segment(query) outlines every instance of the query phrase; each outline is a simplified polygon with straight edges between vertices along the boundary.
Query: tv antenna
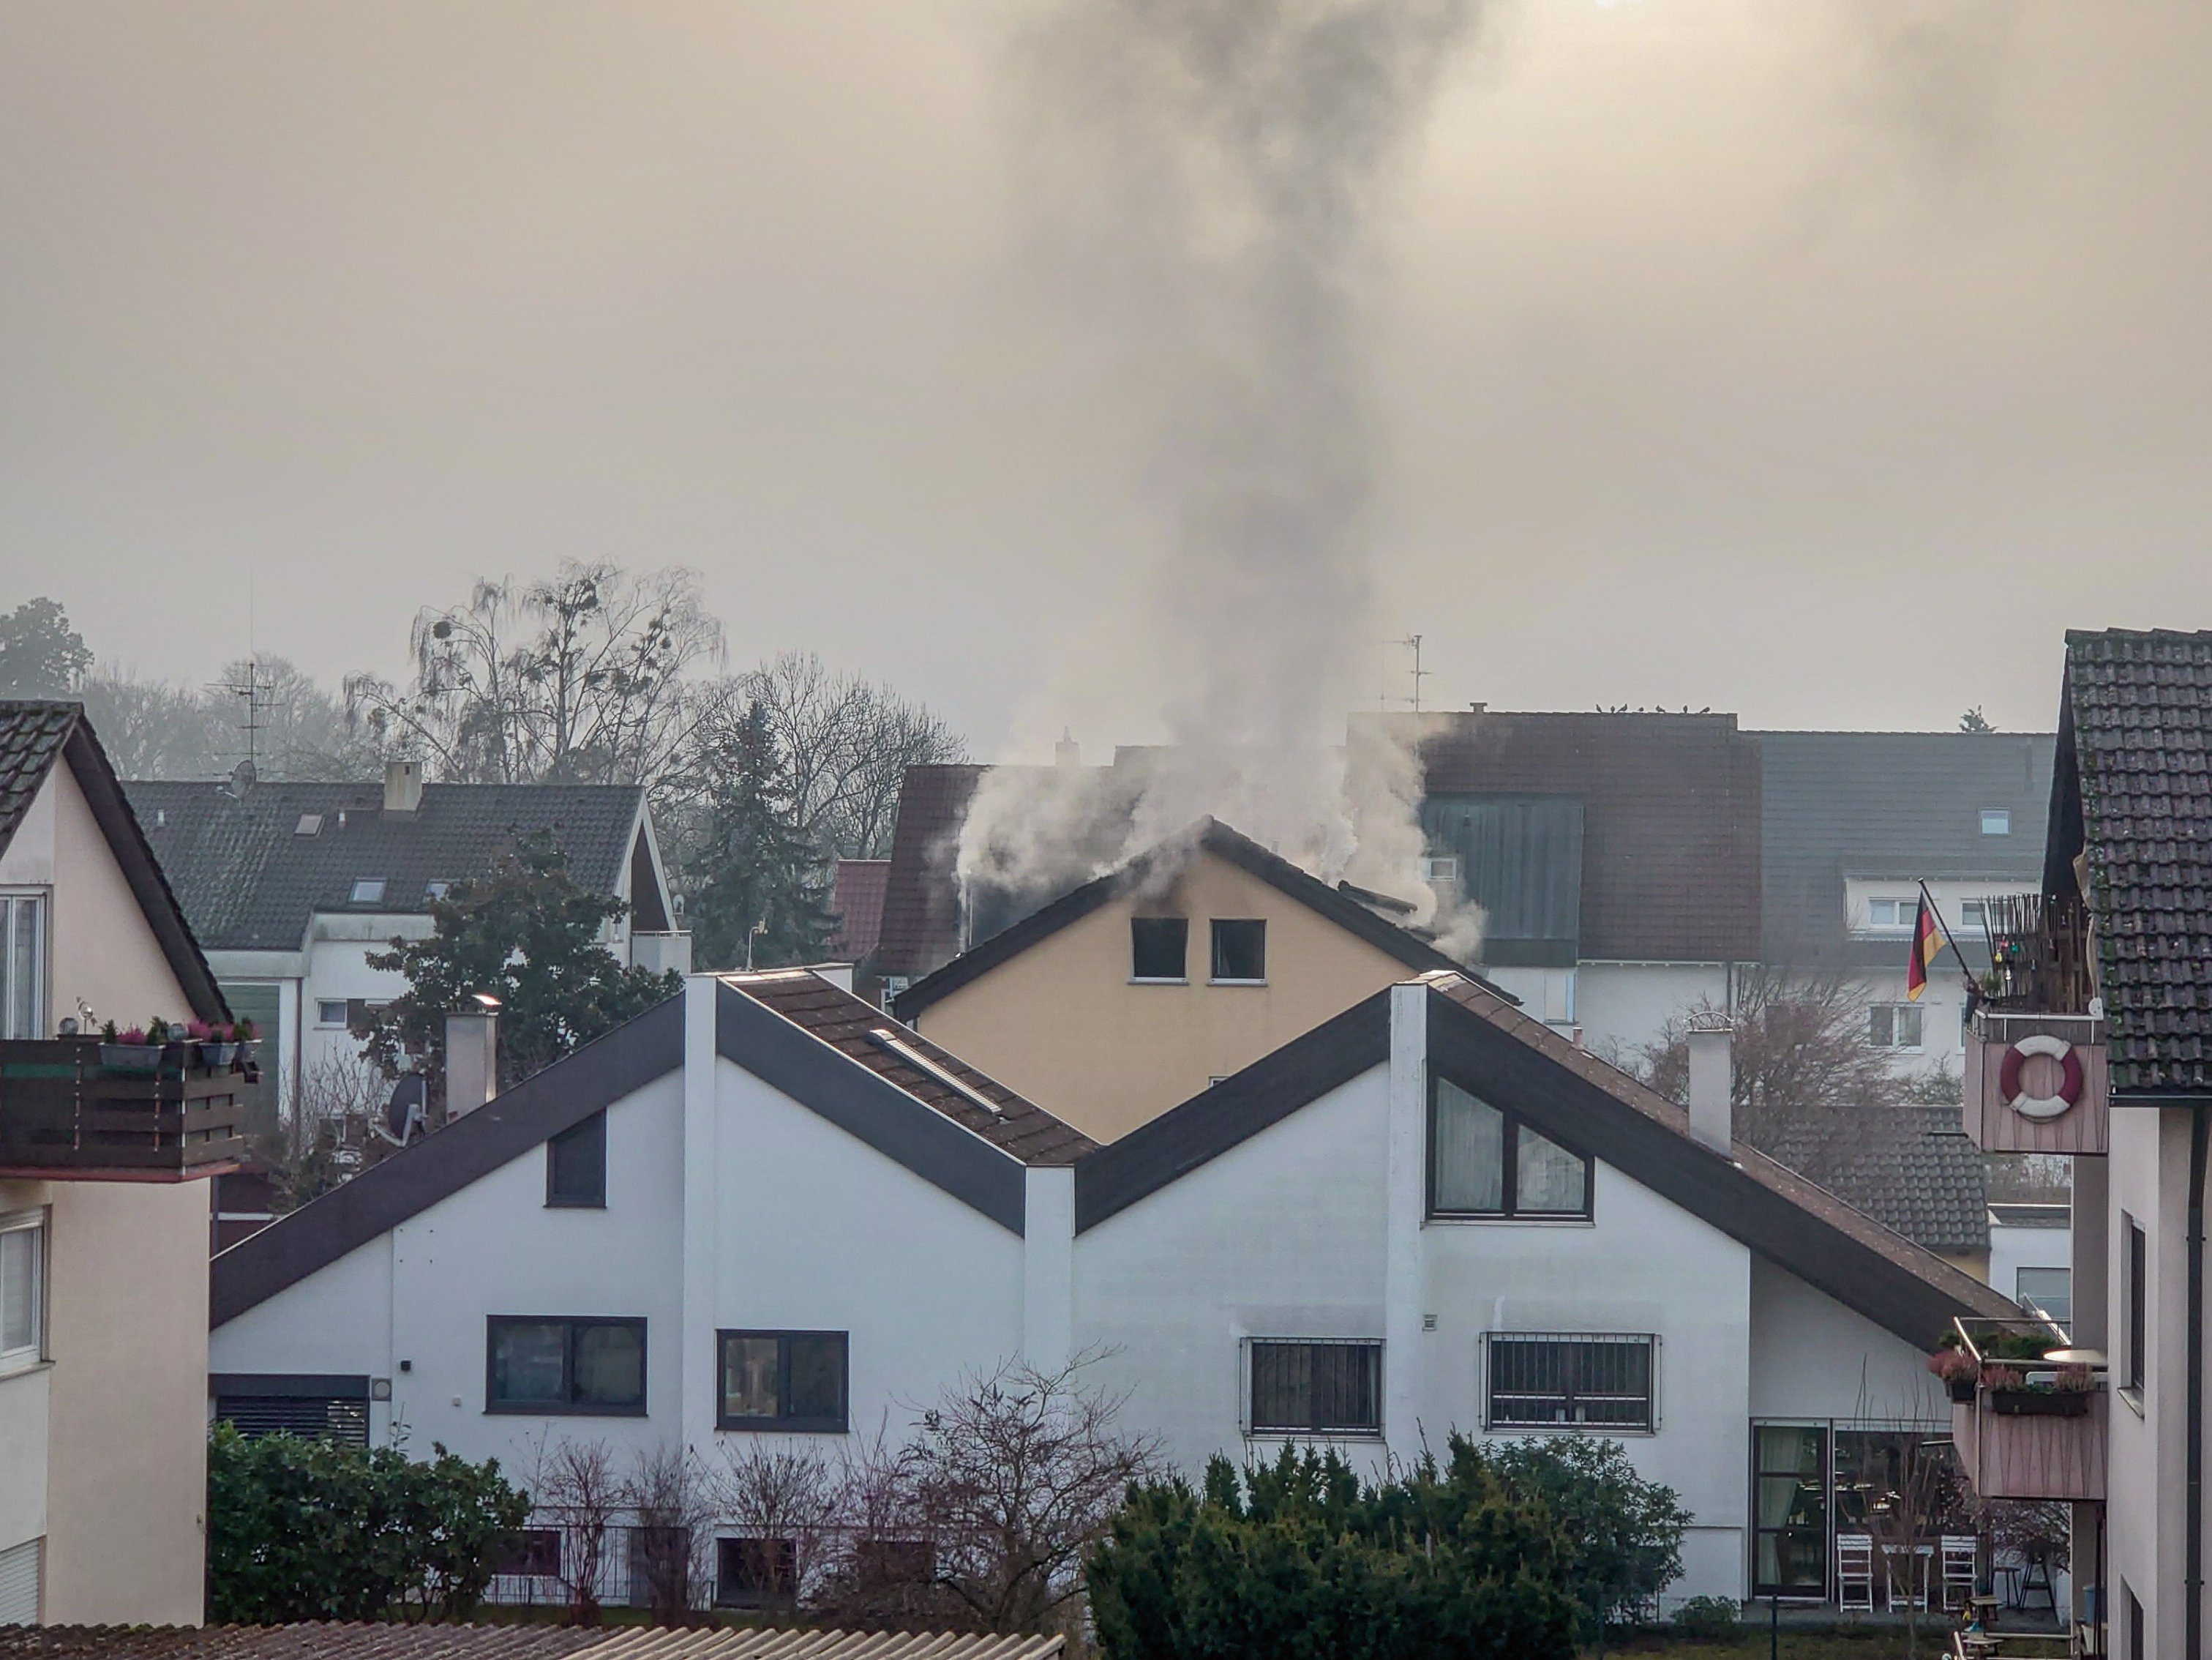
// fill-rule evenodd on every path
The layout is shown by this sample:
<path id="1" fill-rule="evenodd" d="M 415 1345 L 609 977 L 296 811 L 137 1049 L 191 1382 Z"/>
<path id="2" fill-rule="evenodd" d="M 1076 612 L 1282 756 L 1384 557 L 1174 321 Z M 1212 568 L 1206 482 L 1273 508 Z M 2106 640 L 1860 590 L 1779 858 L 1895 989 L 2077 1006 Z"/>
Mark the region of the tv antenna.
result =
<path id="1" fill-rule="evenodd" d="M 243 672 L 232 678 L 209 684 L 208 690 L 228 693 L 240 701 L 240 717 L 237 726 L 242 740 L 241 767 L 245 777 L 251 781 L 258 772 L 260 733 L 267 728 L 266 714 L 273 708 L 274 679 L 264 677 L 255 657 L 249 655 L 241 666 Z"/>
<path id="2" fill-rule="evenodd" d="M 1418 715 L 1422 712 L 1424 703 L 1423 682 L 1433 673 L 1423 667 L 1423 635 L 1413 632 L 1403 638 L 1385 643 L 1410 652 L 1412 662 L 1410 672 L 1411 693 L 1410 697 L 1400 697 L 1394 700 L 1385 697 L 1385 703 L 1393 701 L 1407 704 L 1413 714 Z"/>

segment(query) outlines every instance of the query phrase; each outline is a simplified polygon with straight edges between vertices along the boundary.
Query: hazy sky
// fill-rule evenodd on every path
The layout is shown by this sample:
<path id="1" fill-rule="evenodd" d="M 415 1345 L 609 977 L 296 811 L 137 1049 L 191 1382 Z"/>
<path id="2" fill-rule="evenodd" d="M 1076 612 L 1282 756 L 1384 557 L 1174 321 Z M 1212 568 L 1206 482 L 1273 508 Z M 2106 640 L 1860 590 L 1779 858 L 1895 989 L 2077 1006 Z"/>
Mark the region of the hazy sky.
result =
<path id="1" fill-rule="evenodd" d="M 1040 170 L 1012 0 L 267 1 L 12 0 L 0 9 L 0 605 L 52 593 L 105 658 L 200 680 L 254 639 L 319 672 L 398 668 L 416 608 L 459 600 L 476 574 L 545 572 L 564 556 L 697 567 L 740 660 L 797 645 L 929 698 L 990 755 L 1010 729 L 1067 721 L 1094 745 L 1158 735 L 1141 655 L 1160 425 L 1095 318 L 1061 303 L 1036 245 Z M 2197 0 L 1522 0 L 1486 9 L 1394 193 L 1364 325 L 1382 457 L 1373 568 L 1389 627 L 1425 635 L 1431 702 L 1532 708 L 1659 703 L 1737 709 L 1750 725 L 1943 727 L 1976 702 L 2004 727 L 2048 725 L 2063 627 L 2212 623 L 2212 9 Z"/>

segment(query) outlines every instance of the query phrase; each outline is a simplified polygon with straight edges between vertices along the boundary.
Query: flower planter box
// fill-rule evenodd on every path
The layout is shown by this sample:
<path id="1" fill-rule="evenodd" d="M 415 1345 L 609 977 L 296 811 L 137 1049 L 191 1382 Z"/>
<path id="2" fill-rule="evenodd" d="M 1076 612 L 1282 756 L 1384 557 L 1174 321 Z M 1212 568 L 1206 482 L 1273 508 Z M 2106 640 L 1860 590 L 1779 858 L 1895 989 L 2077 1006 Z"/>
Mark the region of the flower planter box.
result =
<path id="1" fill-rule="evenodd" d="M 99 1065 L 106 1072 L 121 1075 L 143 1076 L 153 1074 L 160 1069 L 164 1053 L 163 1046 L 149 1044 L 130 1044 L 102 1043 L 99 1046 Z"/>
<path id="2" fill-rule="evenodd" d="M 2093 1399 L 2093 1392 L 2079 1390 L 2040 1391 L 2026 1389 L 1998 1389 L 1989 1392 L 1989 1409 L 2001 1416 L 2025 1416 L 2082 1417 L 2089 1414 Z"/>
<path id="3" fill-rule="evenodd" d="M 1978 1381 L 1971 1377 L 1948 1380 L 1947 1388 L 1949 1400 L 1955 1404 L 1970 1404 L 1974 1401 L 1978 1389 Z"/>
<path id="4" fill-rule="evenodd" d="M 200 1066 L 213 1070 L 228 1070 L 237 1059 L 240 1045 L 235 1042 L 201 1042 L 197 1044 Z"/>

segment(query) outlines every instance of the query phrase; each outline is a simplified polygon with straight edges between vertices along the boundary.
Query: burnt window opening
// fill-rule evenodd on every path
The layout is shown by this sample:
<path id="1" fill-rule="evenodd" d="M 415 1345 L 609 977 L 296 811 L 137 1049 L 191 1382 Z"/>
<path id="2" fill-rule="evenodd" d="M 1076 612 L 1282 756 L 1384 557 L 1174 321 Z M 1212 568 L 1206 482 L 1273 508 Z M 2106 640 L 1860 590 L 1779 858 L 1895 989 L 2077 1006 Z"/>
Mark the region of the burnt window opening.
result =
<path id="1" fill-rule="evenodd" d="M 1187 965 L 1188 921 L 1184 917 L 1135 917 L 1131 919 L 1132 979 L 1145 981 L 1182 982 L 1188 976 Z"/>
<path id="2" fill-rule="evenodd" d="M 1264 920 L 1216 919 L 1212 923 L 1212 979 L 1216 982 L 1260 982 L 1266 980 L 1266 924 Z"/>
<path id="3" fill-rule="evenodd" d="M 605 1205 L 605 1115 L 603 1109 L 547 1141 L 547 1207 L 604 1208 Z"/>

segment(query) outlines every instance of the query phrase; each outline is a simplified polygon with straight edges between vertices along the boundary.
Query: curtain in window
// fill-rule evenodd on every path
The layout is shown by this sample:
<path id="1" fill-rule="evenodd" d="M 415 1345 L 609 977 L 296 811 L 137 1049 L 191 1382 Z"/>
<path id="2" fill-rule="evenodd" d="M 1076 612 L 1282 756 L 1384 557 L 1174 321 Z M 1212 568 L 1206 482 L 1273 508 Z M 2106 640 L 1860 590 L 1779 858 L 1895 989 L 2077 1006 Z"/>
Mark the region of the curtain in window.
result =
<path id="1" fill-rule="evenodd" d="M 0 1355 L 33 1351 L 39 1345 L 38 1298 L 40 1285 L 39 1250 L 43 1231 L 36 1227 L 18 1227 L 0 1233 Z"/>
<path id="2" fill-rule="evenodd" d="M 723 1417 L 732 1419 L 775 1420 L 781 1415 L 779 1344 L 775 1335 L 725 1337 L 723 1341 Z"/>
<path id="3" fill-rule="evenodd" d="M 1504 1119 L 1498 1110 L 1447 1080 L 1437 1081 L 1434 1141 L 1434 1205 L 1438 1211 L 1496 1212 L 1503 1209 Z"/>
<path id="4" fill-rule="evenodd" d="M 1557 1212 L 1579 1213 L 1586 1208 L 1585 1182 L 1588 1169 L 1583 1160 L 1524 1126 L 1519 1126 L 1516 1137 L 1516 1210 L 1520 1212 Z"/>
<path id="5" fill-rule="evenodd" d="M 493 1355 L 492 1399 L 501 1403 L 559 1402 L 564 1399 L 564 1368 L 568 1332 L 566 1324 L 556 1322 L 509 1322 L 495 1327 Z"/>
<path id="6" fill-rule="evenodd" d="M 42 903 L 36 897 L 19 897 L 0 901 L 0 1038 L 34 1040 L 44 1037 L 40 981 L 43 961 Z"/>
<path id="7" fill-rule="evenodd" d="M 597 1324 L 583 1326 L 576 1334 L 574 1370 L 575 1397 L 579 1402 L 607 1406 L 625 1406 L 642 1403 L 644 1391 L 642 1333 L 636 1328 L 624 1325 Z"/>

